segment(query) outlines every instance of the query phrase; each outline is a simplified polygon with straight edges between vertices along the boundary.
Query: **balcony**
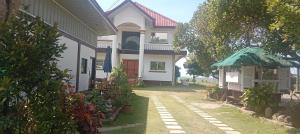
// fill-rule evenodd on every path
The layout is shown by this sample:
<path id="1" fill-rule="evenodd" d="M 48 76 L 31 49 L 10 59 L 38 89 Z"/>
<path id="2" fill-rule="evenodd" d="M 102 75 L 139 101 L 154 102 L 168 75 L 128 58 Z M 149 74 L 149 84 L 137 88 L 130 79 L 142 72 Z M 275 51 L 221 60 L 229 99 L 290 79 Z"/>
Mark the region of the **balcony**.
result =
<path id="1" fill-rule="evenodd" d="M 143 49 L 148 50 L 173 50 L 173 46 L 168 44 L 156 44 L 146 43 L 145 46 L 145 48 Z"/>
<path id="2" fill-rule="evenodd" d="M 106 43 L 102 44 L 97 44 L 97 48 L 107 48 L 108 46 L 112 48 L 112 44 L 110 43 Z"/>

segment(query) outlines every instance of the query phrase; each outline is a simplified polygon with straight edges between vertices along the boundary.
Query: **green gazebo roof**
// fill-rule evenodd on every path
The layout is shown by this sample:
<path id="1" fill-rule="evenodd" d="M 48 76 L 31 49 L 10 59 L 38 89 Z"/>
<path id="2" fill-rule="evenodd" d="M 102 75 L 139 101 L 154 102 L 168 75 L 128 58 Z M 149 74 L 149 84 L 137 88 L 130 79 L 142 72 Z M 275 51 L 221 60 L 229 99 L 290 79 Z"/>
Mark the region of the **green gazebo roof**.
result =
<path id="1" fill-rule="evenodd" d="M 249 66 L 253 65 L 269 67 L 279 67 L 277 66 L 284 67 L 290 67 L 299 66 L 299 63 L 297 66 L 295 63 L 288 60 L 286 60 L 281 57 L 277 55 L 273 55 L 268 53 L 263 49 L 258 47 L 249 47 L 242 49 L 239 51 L 230 56 L 224 60 L 216 63 L 211 66 L 216 67 L 232 67 Z"/>

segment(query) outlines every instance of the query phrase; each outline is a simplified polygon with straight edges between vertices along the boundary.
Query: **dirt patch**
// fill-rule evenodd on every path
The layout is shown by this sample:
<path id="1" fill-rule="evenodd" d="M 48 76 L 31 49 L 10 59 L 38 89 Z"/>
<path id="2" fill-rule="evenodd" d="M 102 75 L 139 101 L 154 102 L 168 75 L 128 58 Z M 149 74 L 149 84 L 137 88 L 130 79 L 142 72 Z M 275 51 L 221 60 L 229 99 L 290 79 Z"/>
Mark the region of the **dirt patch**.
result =
<path id="1" fill-rule="evenodd" d="M 223 105 L 216 103 L 212 103 L 209 102 L 205 103 L 193 103 L 191 104 L 202 109 L 216 109 L 221 107 Z"/>

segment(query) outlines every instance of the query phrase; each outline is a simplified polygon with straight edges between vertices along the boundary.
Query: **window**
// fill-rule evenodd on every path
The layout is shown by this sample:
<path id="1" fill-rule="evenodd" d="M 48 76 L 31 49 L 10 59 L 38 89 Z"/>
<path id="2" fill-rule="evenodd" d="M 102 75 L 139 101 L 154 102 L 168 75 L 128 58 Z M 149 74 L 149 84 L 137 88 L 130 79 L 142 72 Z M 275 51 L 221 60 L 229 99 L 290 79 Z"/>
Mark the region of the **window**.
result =
<path id="1" fill-rule="evenodd" d="M 87 74 L 87 64 L 88 60 L 84 58 L 82 58 L 81 63 L 81 74 Z"/>
<path id="2" fill-rule="evenodd" d="M 161 62 L 151 61 L 150 70 L 153 71 L 165 71 L 165 62 Z"/>
<path id="3" fill-rule="evenodd" d="M 122 49 L 133 50 L 139 50 L 140 40 L 140 33 L 138 32 L 123 32 L 122 35 Z"/>
<path id="4" fill-rule="evenodd" d="M 278 80 L 278 76 L 277 69 L 273 69 L 263 68 L 256 67 L 255 70 L 255 79 L 270 80 Z"/>
<path id="5" fill-rule="evenodd" d="M 162 33 L 156 32 L 152 32 L 151 34 L 151 38 L 150 43 L 161 44 L 168 44 L 168 33 Z"/>
<path id="6" fill-rule="evenodd" d="M 103 70 L 104 61 L 102 60 L 97 60 L 96 63 L 96 70 Z"/>

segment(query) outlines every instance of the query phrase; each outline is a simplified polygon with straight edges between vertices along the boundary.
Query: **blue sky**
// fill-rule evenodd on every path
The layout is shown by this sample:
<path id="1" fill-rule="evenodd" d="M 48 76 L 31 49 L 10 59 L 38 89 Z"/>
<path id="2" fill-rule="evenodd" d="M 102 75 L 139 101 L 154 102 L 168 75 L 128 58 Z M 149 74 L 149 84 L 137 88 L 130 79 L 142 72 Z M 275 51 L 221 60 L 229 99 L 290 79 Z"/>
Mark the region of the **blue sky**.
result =
<path id="1" fill-rule="evenodd" d="M 137 2 L 157 12 L 174 20 L 178 22 L 189 22 L 193 15 L 193 14 L 201 3 L 202 3 L 206 0 L 134 0 L 132 1 Z M 116 3 L 114 7 L 118 5 L 124 1 L 125 0 L 97 0 L 100 5 L 103 9 L 105 11 L 113 9 L 112 4 L 113 6 L 115 2 Z M 183 64 L 186 60 L 187 59 L 183 58 L 177 62 L 176 65 L 180 67 L 181 76 L 187 76 L 186 71 L 187 70 L 183 69 Z"/>

